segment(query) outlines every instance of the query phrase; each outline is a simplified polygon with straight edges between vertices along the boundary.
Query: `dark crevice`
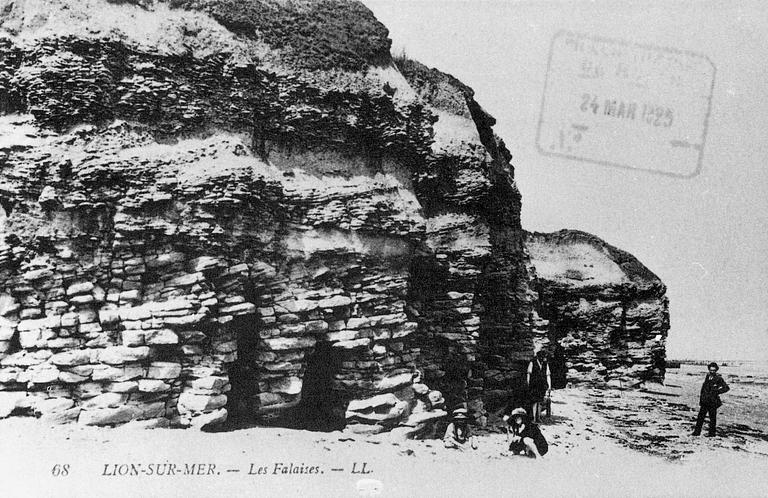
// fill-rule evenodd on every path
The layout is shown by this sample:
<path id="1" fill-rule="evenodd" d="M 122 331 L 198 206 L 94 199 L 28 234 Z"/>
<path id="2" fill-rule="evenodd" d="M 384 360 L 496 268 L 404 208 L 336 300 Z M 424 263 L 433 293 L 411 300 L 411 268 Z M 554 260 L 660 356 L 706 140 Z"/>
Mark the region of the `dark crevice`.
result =
<path id="1" fill-rule="evenodd" d="M 259 385 L 258 381 L 257 364 L 258 354 L 257 349 L 258 331 L 253 325 L 253 321 L 245 317 L 236 317 L 230 326 L 235 330 L 238 350 L 237 359 L 229 366 L 228 371 L 231 389 L 227 394 L 227 405 L 228 417 L 226 425 L 226 429 L 234 429 L 248 427 L 257 423 Z"/>
<path id="2" fill-rule="evenodd" d="M 313 353 L 308 357 L 304 377 L 300 403 L 293 411 L 293 422 L 298 428 L 316 431 L 331 431 L 340 430 L 345 427 L 345 414 L 346 404 L 340 392 L 334 389 L 334 378 L 341 366 L 341 359 L 328 342 L 317 343 Z"/>

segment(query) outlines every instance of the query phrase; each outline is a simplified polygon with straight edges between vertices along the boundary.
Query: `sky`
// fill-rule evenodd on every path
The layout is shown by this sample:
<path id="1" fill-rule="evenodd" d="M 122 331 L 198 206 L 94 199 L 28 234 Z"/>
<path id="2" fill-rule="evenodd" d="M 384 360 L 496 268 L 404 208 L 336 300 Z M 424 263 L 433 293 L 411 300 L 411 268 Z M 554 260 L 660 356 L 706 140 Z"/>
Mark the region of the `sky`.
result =
<path id="1" fill-rule="evenodd" d="M 548 231 L 570 228 L 588 231 L 635 255 L 667 284 L 672 327 L 667 344 L 668 357 L 679 358 L 768 360 L 768 142 L 768 28 L 768 6 L 747 2 L 623 2 L 585 1 L 557 2 L 397 0 L 362 0 L 389 29 L 395 53 L 405 50 L 408 56 L 456 76 L 475 90 L 477 101 L 498 120 L 495 129 L 512 152 L 516 178 L 523 197 L 522 223 L 527 230 Z M 542 155 L 535 145 L 550 46 L 555 33 L 563 29 L 590 35 L 705 54 L 716 68 L 707 133 L 699 175 L 684 178 Z"/>

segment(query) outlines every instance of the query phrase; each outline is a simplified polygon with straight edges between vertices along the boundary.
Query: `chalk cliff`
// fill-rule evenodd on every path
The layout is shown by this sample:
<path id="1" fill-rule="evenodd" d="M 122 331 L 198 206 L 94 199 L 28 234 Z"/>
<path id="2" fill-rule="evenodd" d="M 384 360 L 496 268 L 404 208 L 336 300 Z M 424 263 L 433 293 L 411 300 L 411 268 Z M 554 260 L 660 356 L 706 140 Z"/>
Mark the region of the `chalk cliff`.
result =
<path id="1" fill-rule="evenodd" d="M 568 369 L 569 378 L 575 381 L 606 380 L 625 386 L 644 380 L 663 380 L 665 368 L 665 342 L 669 328 L 669 315 L 666 288 L 660 279 L 634 257 L 588 233 L 571 230 L 563 230 L 552 234 L 529 233 L 526 242 L 533 268 L 531 286 L 537 293 L 533 324 L 534 334 L 553 351 L 558 344 Z"/>
<path id="2" fill-rule="evenodd" d="M 35 413 L 52 422 L 201 426 L 250 417 L 321 429 L 353 424 L 418 431 L 461 401 L 482 413 L 482 396 L 505 393 L 530 357 L 535 339 L 574 339 L 576 332 L 542 332 L 540 318 L 572 324 L 534 308 L 544 302 L 562 307 L 577 294 L 547 293 L 558 285 L 538 270 L 539 302 L 529 283 L 532 276 L 509 151 L 492 130 L 494 119 L 475 102 L 471 89 L 449 76 L 409 60 L 392 61 L 386 28 L 360 3 L 343 1 L 212 0 L 0 0 L 0 199 L 3 235 L 0 253 L 0 413 Z M 581 358 L 610 357 L 613 349 L 598 338 L 565 347 Z M 626 363 L 618 357 L 602 363 L 609 372 Z"/>

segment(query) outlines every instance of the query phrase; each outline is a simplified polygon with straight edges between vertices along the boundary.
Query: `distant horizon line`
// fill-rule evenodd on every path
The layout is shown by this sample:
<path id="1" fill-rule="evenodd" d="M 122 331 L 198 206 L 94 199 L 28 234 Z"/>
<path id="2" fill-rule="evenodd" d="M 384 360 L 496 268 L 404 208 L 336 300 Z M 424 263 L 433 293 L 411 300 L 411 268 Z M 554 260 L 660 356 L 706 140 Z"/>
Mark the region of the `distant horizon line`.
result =
<path id="1" fill-rule="evenodd" d="M 737 362 L 764 363 L 768 363 L 768 358 L 757 359 L 755 358 L 745 358 L 747 359 L 739 358 L 717 358 L 713 359 L 709 358 L 705 359 L 699 358 L 690 358 L 692 357 L 684 358 L 676 358 L 674 357 L 666 359 L 667 362 L 682 362 L 689 363 L 693 362 L 705 364 L 709 362 L 714 361 L 718 363 Z"/>

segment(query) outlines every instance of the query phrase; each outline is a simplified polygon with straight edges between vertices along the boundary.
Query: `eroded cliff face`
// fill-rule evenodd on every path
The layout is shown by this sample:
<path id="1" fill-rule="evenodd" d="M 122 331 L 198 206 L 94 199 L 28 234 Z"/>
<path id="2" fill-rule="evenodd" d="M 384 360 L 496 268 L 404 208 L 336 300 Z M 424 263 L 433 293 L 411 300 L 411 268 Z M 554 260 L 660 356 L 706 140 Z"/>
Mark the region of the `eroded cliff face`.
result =
<path id="1" fill-rule="evenodd" d="M 91 424 L 111 424 L 143 419 L 202 425 L 223 420 L 225 413 L 285 416 L 343 425 L 348 401 L 397 392 L 398 400 L 368 408 L 401 411 L 416 367 L 423 367 L 426 382 L 445 389 L 452 403 L 476 394 L 487 381 L 501 383 L 532 345 L 519 340 L 524 312 L 518 304 L 526 286 L 518 197 L 506 151 L 490 131 L 494 121 L 473 102 L 471 90 L 447 76 L 411 64 L 403 75 L 390 59 L 386 30 L 360 4 L 343 2 L 122 2 L 2 2 L 2 55 L 3 163 L 0 172 L 5 238 L 2 254 L 2 387 L 26 393 L 20 407 L 53 418 Z"/>
<path id="2" fill-rule="evenodd" d="M 0 0 L 0 204 L 3 208 L 0 277 L 0 413 L 35 413 L 50 421 L 105 425 L 121 424 L 204 426 L 242 417 L 322 429 L 351 425 L 374 432 L 400 425 L 404 434 L 421 434 L 458 402 L 482 413 L 481 397 L 503 399 L 531 355 L 536 334 L 529 268 L 510 153 L 492 130 L 494 120 L 474 101 L 472 91 L 452 77 L 410 61 L 392 61 L 386 29 L 357 2 L 208 1 Z"/>
<path id="3" fill-rule="evenodd" d="M 590 234 L 571 230 L 549 233 L 529 233 L 526 242 L 533 268 L 531 285 L 538 295 L 535 305 L 534 332 L 540 342 L 553 352 L 560 346 L 560 353 L 567 366 L 569 379 L 573 381 L 608 381 L 625 387 L 643 380 L 663 380 L 665 367 L 665 342 L 669 328 L 669 313 L 665 284 L 633 256 L 610 245 Z"/>

